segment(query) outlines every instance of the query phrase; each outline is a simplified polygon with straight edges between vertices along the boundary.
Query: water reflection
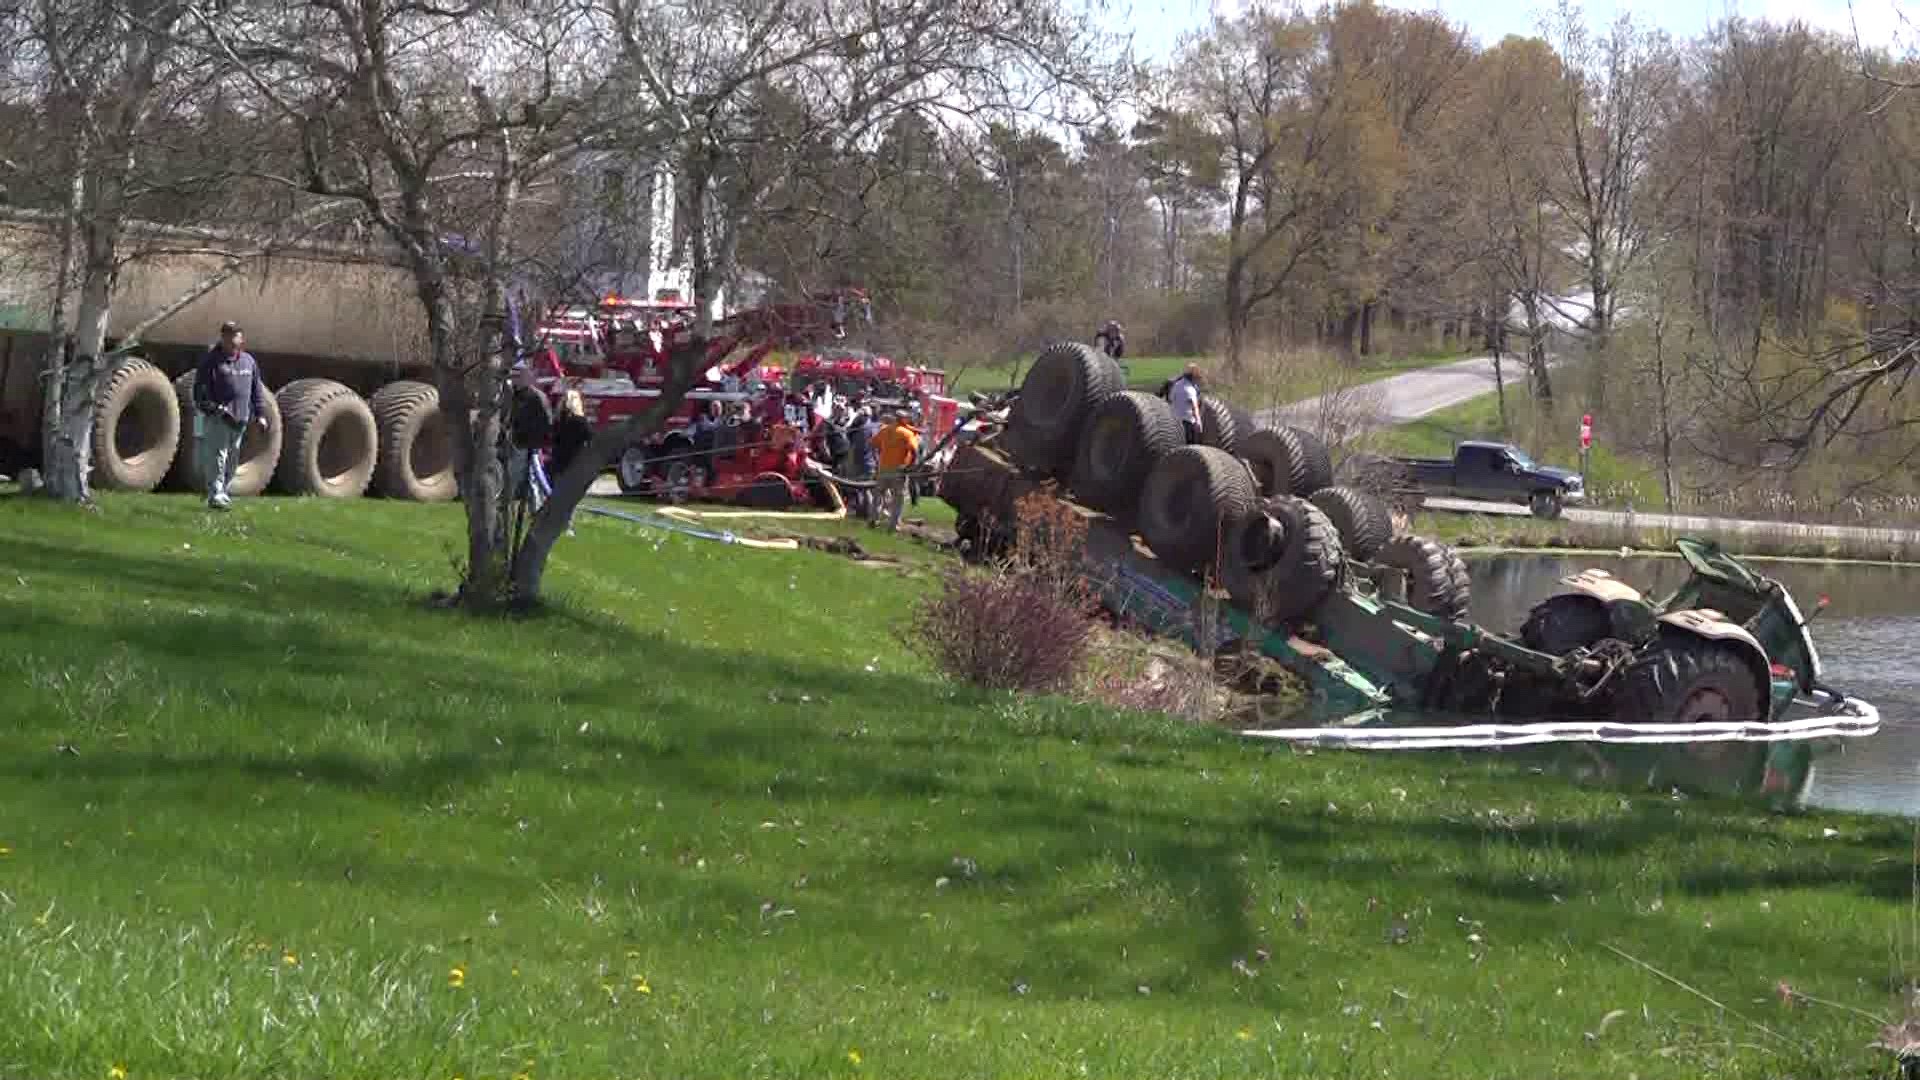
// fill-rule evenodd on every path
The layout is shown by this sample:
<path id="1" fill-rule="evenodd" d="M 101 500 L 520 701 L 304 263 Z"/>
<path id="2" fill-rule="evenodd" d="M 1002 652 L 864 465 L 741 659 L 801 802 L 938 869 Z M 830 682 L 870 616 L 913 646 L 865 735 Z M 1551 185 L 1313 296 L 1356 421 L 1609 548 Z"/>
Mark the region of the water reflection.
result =
<path id="1" fill-rule="evenodd" d="M 1763 562 L 1755 564 L 1761 572 L 1784 583 L 1809 612 L 1817 595 L 1828 594 L 1832 605 L 1813 625 L 1828 685 L 1877 705 L 1883 718 L 1881 732 L 1868 738 L 1839 740 L 1839 749 L 1814 760 L 1804 799 L 1811 805 L 1848 810 L 1920 814 L 1920 568 Z M 1532 605 L 1555 591 L 1560 577 L 1590 567 L 1601 568 L 1653 596 L 1672 590 L 1687 576 L 1686 564 L 1676 558 L 1512 555 L 1471 560 L 1474 621 L 1498 631 L 1517 631 Z M 1731 743 L 1741 752 L 1722 750 L 1724 768 L 1694 779 L 1739 778 L 1748 786 L 1762 747 Z M 1652 766 L 1669 769 L 1704 767 L 1713 756 L 1700 750 L 1666 750 Z M 1608 748 L 1602 756 L 1616 762 L 1622 779 L 1650 765 L 1642 748 Z M 1580 772 L 1590 755 L 1581 747 L 1564 747 L 1544 757 L 1562 771 Z"/>

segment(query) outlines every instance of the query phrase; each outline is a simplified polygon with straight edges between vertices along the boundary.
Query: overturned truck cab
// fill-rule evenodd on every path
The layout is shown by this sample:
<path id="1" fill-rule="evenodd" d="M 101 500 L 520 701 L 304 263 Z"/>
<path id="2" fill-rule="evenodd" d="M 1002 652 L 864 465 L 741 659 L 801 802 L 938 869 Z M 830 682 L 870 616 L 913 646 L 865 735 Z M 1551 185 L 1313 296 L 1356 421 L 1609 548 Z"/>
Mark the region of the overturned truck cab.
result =
<path id="1" fill-rule="evenodd" d="M 1246 731 L 1249 736 L 1358 747 L 1586 745 L 1597 760 L 1624 744 L 1686 744 L 1677 757 L 1698 765 L 1696 786 L 1799 797 L 1816 751 L 1879 728 L 1873 706 L 1825 687 L 1807 624 L 1787 589 L 1707 542 L 1679 541 L 1692 574 L 1672 595 L 1654 600 L 1599 570 L 1573 575 L 1535 609 L 1517 635 L 1471 623 L 1465 565 L 1451 549 L 1422 537 L 1394 534 L 1388 514 L 1364 493 L 1336 487 L 1277 492 L 1250 463 L 1222 447 L 1156 445 L 1151 406 L 1099 409 L 1102 374 L 1072 353 L 1073 379 L 1052 372 L 1044 404 L 1055 429 L 1044 438 L 1023 430 L 1018 399 L 1004 429 L 957 450 L 940 478 L 940 494 L 956 508 L 963 548 L 978 557 L 1015 557 L 1022 500 L 1046 499 L 1084 524 L 1075 560 L 1085 579 L 1113 615 L 1206 651 L 1253 648 L 1293 670 L 1311 690 L 1310 726 Z M 1057 420 L 1063 396 L 1106 418 L 1137 416 L 1131 441 L 1124 422 L 1079 431 Z M 1132 498 L 1085 506 L 1077 489 L 1101 492 L 1102 468 L 1133 477 Z M 1643 770 L 1649 783 L 1673 780 L 1675 768 Z"/>

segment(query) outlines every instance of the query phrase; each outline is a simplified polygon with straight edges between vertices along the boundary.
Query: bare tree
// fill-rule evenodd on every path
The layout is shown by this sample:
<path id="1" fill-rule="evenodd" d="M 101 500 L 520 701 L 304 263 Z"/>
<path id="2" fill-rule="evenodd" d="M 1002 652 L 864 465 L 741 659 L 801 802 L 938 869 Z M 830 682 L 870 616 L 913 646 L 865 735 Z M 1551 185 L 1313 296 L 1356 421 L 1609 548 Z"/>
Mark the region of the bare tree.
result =
<path id="1" fill-rule="evenodd" d="M 1595 409 L 1603 407 L 1611 334 L 1618 311 L 1620 279 L 1647 253 L 1659 204 L 1678 178 L 1652 175 L 1648 166 L 1663 117 L 1677 86 L 1677 64 L 1665 36 L 1640 29 L 1628 14 L 1619 17 L 1606 35 L 1594 41 L 1574 0 L 1562 0 L 1553 22 L 1555 41 L 1565 70 L 1553 109 L 1555 177 L 1548 190 L 1553 207 L 1579 234 L 1571 254 L 1581 271 L 1587 291 L 1581 322 L 1591 363 L 1589 393 Z"/>

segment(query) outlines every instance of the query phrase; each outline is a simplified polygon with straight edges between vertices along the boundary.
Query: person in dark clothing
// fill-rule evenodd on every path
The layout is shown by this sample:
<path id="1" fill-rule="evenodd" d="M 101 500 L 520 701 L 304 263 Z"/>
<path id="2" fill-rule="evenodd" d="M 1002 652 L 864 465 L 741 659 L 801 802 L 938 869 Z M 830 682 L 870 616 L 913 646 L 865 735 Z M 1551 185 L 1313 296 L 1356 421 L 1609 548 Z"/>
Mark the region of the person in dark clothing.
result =
<path id="1" fill-rule="evenodd" d="M 536 482 L 534 456 L 547 443 L 553 429 L 553 421 L 548 401 L 536 385 L 532 368 L 523 360 L 516 363 L 512 369 L 514 386 L 507 423 L 503 432 L 507 462 L 509 498 L 529 497 L 536 511 L 546 496 L 541 483 Z"/>
<path id="2" fill-rule="evenodd" d="M 256 361 L 244 348 L 244 333 L 237 323 L 227 322 L 220 327 L 220 341 L 204 354 L 196 371 L 191 397 L 196 411 L 197 447 L 209 508 L 226 511 L 231 505 L 229 487 L 239 460 L 239 451 L 249 424 L 265 432 L 269 425 L 265 388 Z"/>
<path id="3" fill-rule="evenodd" d="M 585 415 L 584 400 L 578 390 L 569 390 L 563 398 L 562 407 L 553 424 L 552 474 L 563 473 L 592 439 L 594 432 Z"/>
<path id="4" fill-rule="evenodd" d="M 867 409 L 861 407 L 854 415 L 848 429 L 849 457 L 853 480 L 872 481 L 877 471 L 879 454 L 873 442 L 879 430 L 879 425 Z M 869 487 L 855 488 L 855 502 L 860 514 L 865 515 L 870 507 L 872 492 Z"/>

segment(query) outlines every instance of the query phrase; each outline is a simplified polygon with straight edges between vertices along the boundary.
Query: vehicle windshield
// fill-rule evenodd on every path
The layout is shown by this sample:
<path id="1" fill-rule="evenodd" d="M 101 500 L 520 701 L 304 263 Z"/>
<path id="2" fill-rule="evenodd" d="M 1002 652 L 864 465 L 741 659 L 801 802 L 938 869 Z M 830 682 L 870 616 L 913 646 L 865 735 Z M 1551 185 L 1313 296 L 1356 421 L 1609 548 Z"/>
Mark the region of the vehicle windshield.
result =
<path id="1" fill-rule="evenodd" d="M 1523 451 L 1517 447 L 1509 447 L 1507 451 L 1512 460 L 1523 468 L 1535 468 L 1535 462 Z"/>

